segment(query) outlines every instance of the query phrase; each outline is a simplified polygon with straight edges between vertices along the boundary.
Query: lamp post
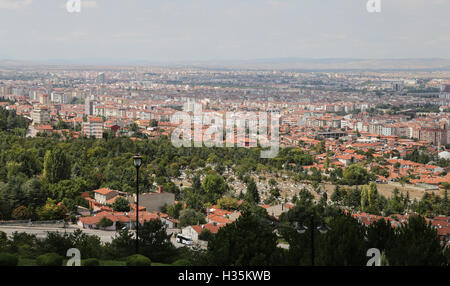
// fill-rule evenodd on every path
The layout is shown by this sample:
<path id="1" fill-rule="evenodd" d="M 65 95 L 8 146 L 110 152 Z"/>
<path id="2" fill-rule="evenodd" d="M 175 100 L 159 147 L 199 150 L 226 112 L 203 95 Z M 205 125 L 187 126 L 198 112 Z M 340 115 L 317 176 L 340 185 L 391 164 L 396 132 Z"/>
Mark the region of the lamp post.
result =
<path id="1" fill-rule="evenodd" d="M 142 158 L 140 155 L 136 154 L 133 158 L 133 162 L 136 169 L 136 243 L 135 241 L 136 245 L 135 244 L 136 250 L 136 254 L 138 254 L 139 248 L 139 169 L 142 163 Z"/>
<path id="2" fill-rule="evenodd" d="M 311 236 L 311 263 L 313 267 L 315 264 L 315 252 L 314 245 L 315 247 L 314 240 L 314 230 L 316 229 L 322 234 L 326 234 L 330 228 L 325 222 L 322 222 L 322 224 L 316 228 L 315 226 L 314 219 L 314 215 L 310 215 Z M 298 233 L 301 234 L 305 233 L 308 228 L 302 224 L 296 222 L 296 224 L 295 228 Z"/>

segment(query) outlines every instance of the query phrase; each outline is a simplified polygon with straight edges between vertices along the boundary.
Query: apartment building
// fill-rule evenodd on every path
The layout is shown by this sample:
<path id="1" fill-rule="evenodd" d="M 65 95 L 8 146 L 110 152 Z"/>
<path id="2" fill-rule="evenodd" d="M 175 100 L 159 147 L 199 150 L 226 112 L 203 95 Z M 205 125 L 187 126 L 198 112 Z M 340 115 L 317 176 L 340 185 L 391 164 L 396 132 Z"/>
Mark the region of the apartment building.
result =
<path id="1" fill-rule="evenodd" d="M 99 139 L 103 137 L 103 121 L 101 117 L 99 117 L 89 116 L 87 121 L 82 123 L 82 134 L 89 138 L 93 137 L 97 139 Z"/>
<path id="2" fill-rule="evenodd" d="M 37 124 L 37 125 L 49 123 L 50 121 L 50 114 L 49 109 L 45 106 L 41 106 L 36 108 L 31 112 L 31 116 L 33 123 L 33 124 Z"/>
<path id="3" fill-rule="evenodd" d="M 47 94 L 42 94 L 39 96 L 39 100 L 40 104 L 45 105 L 49 105 L 50 103 L 50 96 Z"/>

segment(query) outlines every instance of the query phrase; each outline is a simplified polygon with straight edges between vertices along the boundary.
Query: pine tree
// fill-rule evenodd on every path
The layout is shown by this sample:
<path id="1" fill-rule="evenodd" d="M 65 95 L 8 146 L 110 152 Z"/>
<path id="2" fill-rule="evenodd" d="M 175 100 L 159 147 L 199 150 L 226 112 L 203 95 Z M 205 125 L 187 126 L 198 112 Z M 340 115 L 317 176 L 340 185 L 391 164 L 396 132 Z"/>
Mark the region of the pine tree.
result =
<path id="1" fill-rule="evenodd" d="M 342 199 L 342 194 L 338 185 L 337 184 L 333 193 L 330 198 L 331 200 L 332 201 L 337 203 L 341 201 Z"/>
<path id="2" fill-rule="evenodd" d="M 405 209 L 407 209 L 409 205 L 410 201 L 410 198 L 409 191 L 407 191 L 406 196 L 404 201 L 404 205 Z"/>
<path id="3" fill-rule="evenodd" d="M 256 184 L 252 178 L 248 183 L 247 185 L 246 200 L 249 202 L 259 203 L 260 201 L 260 199 Z"/>
<path id="4" fill-rule="evenodd" d="M 444 192 L 444 197 L 442 202 L 443 208 L 445 215 L 450 215 L 450 205 L 448 199 L 448 192 L 446 188 Z"/>
<path id="5" fill-rule="evenodd" d="M 365 210 L 368 203 L 368 192 L 366 187 L 363 187 L 361 190 L 361 210 L 363 211 Z"/>

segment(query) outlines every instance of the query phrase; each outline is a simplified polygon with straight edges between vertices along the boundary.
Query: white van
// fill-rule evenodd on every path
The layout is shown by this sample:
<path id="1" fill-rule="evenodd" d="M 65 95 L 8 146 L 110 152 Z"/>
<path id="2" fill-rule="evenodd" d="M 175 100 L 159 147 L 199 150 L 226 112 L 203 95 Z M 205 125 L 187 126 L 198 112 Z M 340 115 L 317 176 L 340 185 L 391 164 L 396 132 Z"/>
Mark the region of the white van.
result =
<path id="1" fill-rule="evenodd" d="M 176 238 L 176 242 L 179 243 L 187 245 L 192 245 L 193 241 L 192 243 L 192 239 L 191 237 L 180 234 L 177 234 Z"/>

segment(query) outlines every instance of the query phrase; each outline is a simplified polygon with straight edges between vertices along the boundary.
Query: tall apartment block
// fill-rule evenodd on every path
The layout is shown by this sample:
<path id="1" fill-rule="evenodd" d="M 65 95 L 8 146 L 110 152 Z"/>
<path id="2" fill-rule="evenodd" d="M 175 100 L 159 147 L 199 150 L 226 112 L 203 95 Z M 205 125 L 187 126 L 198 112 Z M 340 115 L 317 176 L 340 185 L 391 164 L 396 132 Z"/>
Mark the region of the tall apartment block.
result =
<path id="1" fill-rule="evenodd" d="M 45 105 L 49 105 L 50 103 L 50 96 L 47 94 L 41 94 L 39 98 L 40 104 Z"/>
<path id="2" fill-rule="evenodd" d="M 82 134 L 89 138 L 93 137 L 94 138 L 99 139 L 103 137 L 103 121 L 101 117 L 89 116 L 86 122 L 83 122 L 82 129 Z"/>
<path id="3" fill-rule="evenodd" d="M 38 124 L 38 125 L 42 124 L 46 124 L 50 122 L 50 116 L 49 109 L 45 106 L 40 106 L 36 108 L 31 112 L 31 117 L 33 121 L 34 124 Z"/>

